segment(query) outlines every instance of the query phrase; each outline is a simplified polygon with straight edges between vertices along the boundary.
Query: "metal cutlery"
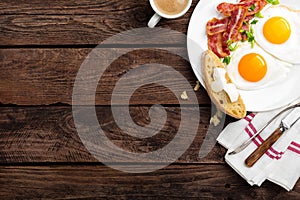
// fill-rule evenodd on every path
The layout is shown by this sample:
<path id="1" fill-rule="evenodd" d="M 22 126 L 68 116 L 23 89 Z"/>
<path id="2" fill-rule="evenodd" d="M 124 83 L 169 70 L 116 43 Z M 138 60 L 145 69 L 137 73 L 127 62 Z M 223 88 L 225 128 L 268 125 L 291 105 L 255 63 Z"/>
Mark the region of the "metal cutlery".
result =
<path id="1" fill-rule="evenodd" d="M 260 130 L 249 139 L 248 140 L 244 142 L 239 146 L 229 153 L 229 155 L 233 155 L 238 153 L 245 149 L 252 141 L 255 138 L 267 127 L 278 117 L 284 113 L 297 107 L 300 107 L 300 103 L 293 105 L 287 107 L 277 114 L 264 125 Z"/>
<path id="2" fill-rule="evenodd" d="M 286 131 L 293 127 L 300 118 L 299 114 L 295 116 L 295 115 L 290 114 L 282 120 L 279 127 L 257 148 L 245 161 L 245 163 L 248 167 L 252 167 L 264 154 L 283 134 Z"/>

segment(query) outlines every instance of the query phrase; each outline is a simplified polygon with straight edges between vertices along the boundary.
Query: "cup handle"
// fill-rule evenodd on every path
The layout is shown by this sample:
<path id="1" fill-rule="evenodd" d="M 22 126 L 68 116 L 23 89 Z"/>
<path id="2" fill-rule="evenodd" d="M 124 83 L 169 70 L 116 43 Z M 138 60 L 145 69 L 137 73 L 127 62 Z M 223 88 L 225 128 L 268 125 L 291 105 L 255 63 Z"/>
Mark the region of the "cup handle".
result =
<path id="1" fill-rule="evenodd" d="M 161 16 L 156 13 L 152 16 L 152 17 L 148 23 L 148 27 L 150 28 L 154 28 L 160 20 L 161 18 Z"/>

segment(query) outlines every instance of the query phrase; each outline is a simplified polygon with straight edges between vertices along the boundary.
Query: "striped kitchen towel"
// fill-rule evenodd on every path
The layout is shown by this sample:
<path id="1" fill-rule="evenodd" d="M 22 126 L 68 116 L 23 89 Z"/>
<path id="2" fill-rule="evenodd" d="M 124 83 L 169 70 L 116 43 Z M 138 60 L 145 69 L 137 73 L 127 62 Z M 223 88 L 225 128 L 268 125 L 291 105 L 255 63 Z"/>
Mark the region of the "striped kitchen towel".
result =
<path id="1" fill-rule="evenodd" d="M 245 159 L 277 128 L 279 127 L 281 121 L 289 112 L 283 114 L 271 123 L 261 134 L 256 137 L 248 147 L 238 154 L 232 155 L 226 154 L 225 161 L 238 173 L 251 185 L 256 185 L 260 186 L 267 179 L 283 187 L 288 191 L 293 188 L 299 178 L 300 168 L 300 122 L 296 123 L 290 130 L 286 131 L 283 135 L 259 160 L 253 167 L 249 168 L 244 163 Z M 233 149 L 247 140 L 269 121 L 274 115 L 282 110 L 274 110 L 276 111 L 264 112 L 256 114 L 249 114 L 246 118 L 230 124 L 224 129 L 217 139 L 220 144 L 231 151 Z M 296 108 L 293 112 L 299 112 L 300 117 L 300 108 Z"/>

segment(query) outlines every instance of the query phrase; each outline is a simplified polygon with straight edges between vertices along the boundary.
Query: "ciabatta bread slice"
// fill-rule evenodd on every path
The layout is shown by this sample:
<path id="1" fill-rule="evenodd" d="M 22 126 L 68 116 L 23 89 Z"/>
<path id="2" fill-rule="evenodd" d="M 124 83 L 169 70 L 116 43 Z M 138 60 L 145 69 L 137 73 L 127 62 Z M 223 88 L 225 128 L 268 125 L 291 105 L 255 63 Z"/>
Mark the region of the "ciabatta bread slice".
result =
<path id="1" fill-rule="evenodd" d="M 214 104 L 223 112 L 235 118 L 240 119 L 245 117 L 246 115 L 246 107 L 240 95 L 238 99 L 236 102 L 231 102 L 231 101 L 226 92 L 223 89 L 222 91 L 217 93 L 212 90 L 211 85 L 211 84 L 214 80 L 213 76 L 215 67 L 216 68 L 225 68 L 224 65 L 218 57 L 212 51 L 208 50 L 203 53 L 202 58 L 202 73 L 205 86 L 209 96 Z M 228 82 L 229 83 L 233 83 L 232 82 L 228 75 L 226 73 L 226 78 Z"/>

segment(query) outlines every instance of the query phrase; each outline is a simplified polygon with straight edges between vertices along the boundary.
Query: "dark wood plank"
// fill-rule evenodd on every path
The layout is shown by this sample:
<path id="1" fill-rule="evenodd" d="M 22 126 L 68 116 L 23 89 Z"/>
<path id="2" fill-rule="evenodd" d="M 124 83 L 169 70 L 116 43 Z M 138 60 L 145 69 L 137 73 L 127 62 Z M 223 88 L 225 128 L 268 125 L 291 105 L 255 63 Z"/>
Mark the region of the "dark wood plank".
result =
<path id="1" fill-rule="evenodd" d="M 276 185 L 267 181 L 260 188 L 256 187 L 251 187 L 228 166 L 218 165 L 172 165 L 164 169 L 152 173 L 142 174 L 129 174 L 113 170 L 104 166 L 63 166 L 27 167 L 1 167 L 0 170 L 1 183 L 0 194 L 1 199 L 13 199 L 17 198 L 28 199 L 38 198 L 57 199 L 85 199 L 114 198 L 128 198 L 140 199 L 151 198 L 155 199 L 160 198 L 190 198 L 194 197 L 210 199 L 299 199 L 300 191 L 300 184 L 298 183 L 292 192 L 288 192 Z"/>
<path id="2" fill-rule="evenodd" d="M 36 163 L 45 162 L 97 162 L 84 147 L 79 137 L 75 128 L 71 107 L 16 107 L 8 108 L 2 107 L 0 113 L 0 163 L 24 163 L 32 162 Z M 97 114 L 102 128 L 105 132 L 110 140 L 118 147 L 130 152 L 145 153 L 153 151 L 163 147 L 169 143 L 177 133 L 178 127 L 180 123 L 180 109 L 177 107 L 166 107 L 167 115 L 167 119 L 164 127 L 154 137 L 143 139 L 131 136 L 127 134 L 135 131 L 132 126 L 125 127 L 127 132 L 122 131 L 114 120 L 110 107 L 97 107 Z M 198 157 L 199 151 L 208 129 L 210 114 L 210 108 L 201 108 L 199 113 L 200 117 L 200 121 L 197 134 L 189 149 L 179 158 L 178 162 L 183 163 L 224 163 L 223 157 L 226 151 L 217 144 L 205 158 L 201 159 Z M 141 126 L 149 124 L 150 120 L 148 113 L 150 107 L 130 107 L 130 113 L 134 122 Z M 186 130 L 198 125 L 195 119 L 191 118 L 189 122 L 190 124 Z M 196 109 L 192 107 L 188 107 L 190 113 L 195 113 Z M 155 108 L 153 111 L 154 114 L 159 111 Z M 151 119 L 154 121 L 162 119 Z M 188 136 L 184 136 L 183 141 Z M 104 161 L 109 162 L 109 159 Z"/>
<path id="3" fill-rule="evenodd" d="M 46 105 L 59 103 L 72 104 L 72 94 L 74 82 L 79 69 L 81 65 L 92 49 L 0 49 L 0 103 L 5 104 L 32 105 Z M 196 83 L 196 78 L 189 63 L 182 58 L 173 54 L 170 50 L 186 55 L 186 48 L 165 48 L 165 50 L 147 48 L 145 49 L 137 49 L 125 54 L 112 63 L 107 69 L 103 75 L 96 93 L 96 105 L 111 105 L 111 95 L 116 84 L 120 78 L 131 70 L 136 68 L 144 64 L 158 63 L 173 67 L 177 71 L 183 75 L 189 82 L 192 88 Z M 178 104 L 178 98 L 183 91 L 188 89 L 182 86 L 179 81 L 173 80 L 174 92 L 157 85 L 146 85 L 136 90 L 130 101 L 130 105 L 173 104 Z M 190 101 L 186 101 L 185 104 L 211 104 L 204 89 L 202 88 L 196 93 L 198 102 Z M 124 98 L 130 94 L 114 92 L 117 97 Z M 119 53 L 127 51 L 129 49 L 113 49 Z M 91 77 L 86 77 L 87 82 L 98 75 L 93 73 Z M 107 58 L 104 54 L 100 62 L 107 62 Z M 158 75 L 153 66 L 153 78 Z M 178 95 L 174 97 L 174 93 Z M 162 78 L 156 77 L 160 80 Z"/>
<path id="4" fill-rule="evenodd" d="M 123 1 L 107 0 L 80 0 L 80 2 L 76 0 L 63 1 L 61 0 L 43 0 L 45 1 L 37 0 L 24 0 L 18 1 L 2 0 L 0 4 L 0 14 L 10 15 L 21 14 L 44 14 L 48 15 L 52 14 L 69 15 L 103 15 L 103 12 L 110 10 L 115 10 L 116 13 L 121 12 L 126 12 L 130 13 L 130 9 L 137 8 L 141 9 L 142 8 L 150 6 L 149 0 L 143 0 L 139 1 L 131 0 L 127 0 L 125 4 Z M 194 7 L 197 4 L 198 0 L 192 2 Z"/>
<path id="5" fill-rule="evenodd" d="M 118 33 L 136 28 L 146 27 L 148 21 L 154 13 L 150 5 L 148 0 L 137 1 L 133 0 L 129 0 L 125 3 L 122 1 L 112 1 L 96 0 L 98 1 L 87 0 L 78 2 L 74 0 L 65 2 L 57 0 L 55 1 L 48 0 L 44 1 L 37 0 L 31 1 L 10 1 L 6 0 L 0 2 L 0 45 L 63 45 L 86 44 L 98 44 L 108 38 Z M 161 20 L 160 27 L 166 28 L 186 33 L 189 20 L 193 9 L 198 1 L 194 1 L 192 8 L 185 16 L 175 20 Z M 184 44 L 185 38 L 177 39 L 180 34 L 175 34 L 163 36 L 159 33 L 156 35 L 165 38 L 158 42 L 152 39 L 150 43 L 162 44 L 161 42 L 168 44 Z M 139 40 L 132 40 L 133 43 L 139 43 Z M 144 37 L 144 43 L 150 37 Z"/>

